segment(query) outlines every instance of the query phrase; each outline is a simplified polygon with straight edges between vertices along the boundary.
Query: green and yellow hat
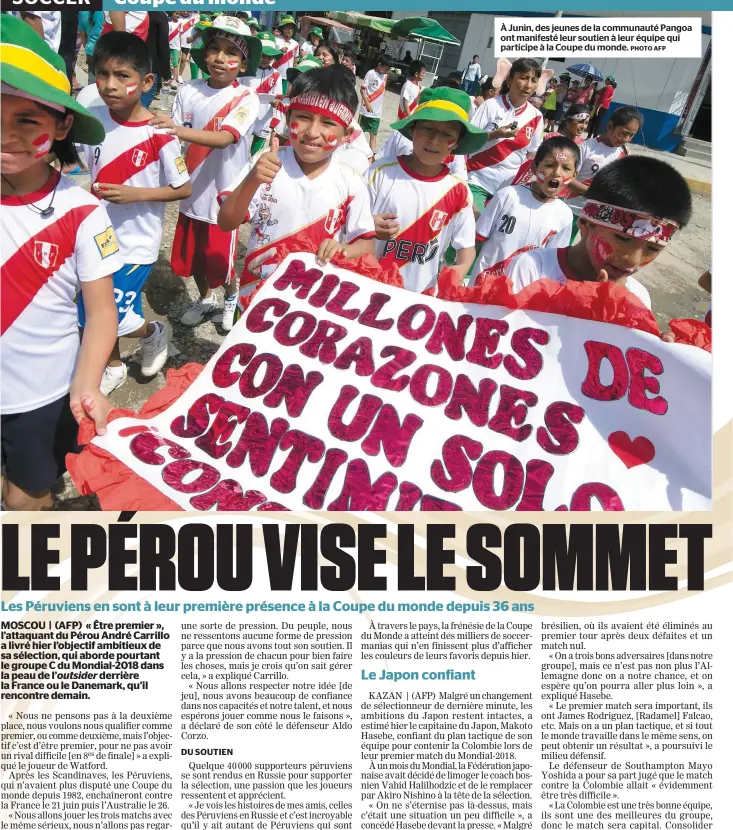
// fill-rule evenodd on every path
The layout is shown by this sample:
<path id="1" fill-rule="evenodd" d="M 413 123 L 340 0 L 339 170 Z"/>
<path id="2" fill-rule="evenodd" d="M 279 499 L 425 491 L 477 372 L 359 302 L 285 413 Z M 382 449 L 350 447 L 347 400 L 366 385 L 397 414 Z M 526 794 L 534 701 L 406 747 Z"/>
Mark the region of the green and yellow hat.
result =
<path id="1" fill-rule="evenodd" d="M 299 74 L 316 68 L 323 68 L 323 62 L 312 56 L 307 56 L 293 67 L 287 70 L 286 74 L 288 82 L 293 83 Z"/>
<path id="2" fill-rule="evenodd" d="M 250 29 L 255 32 L 259 33 L 261 30 L 261 25 L 256 17 L 250 17 L 247 23 Z"/>
<path id="3" fill-rule="evenodd" d="M 411 140 L 411 127 L 418 120 L 446 122 L 453 121 L 462 124 L 466 131 L 457 144 L 454 153 L 460 155 L 468 155 L 477 152 L 488 142 L 488 134 L 482 129 L 470 123 L 469 117 L 471 100 L 467 93 L 450 87 L 439 87 L 424 90 L 418 100 L 418 105 L 410 116 L 390 126 Z"/>
<path id="4" fill-rule="evenodd" d="M 257 32 L 257 37 L 262 41 L 262 54 L 271 57 L 278 57 L 282 55 L 280 48 L 277 47 L 276 39 L 273 33 L 268 31 Z"/>
<path id="5" fill-rule="evenodd" d="M 2 77 L 3 91 L 12 94 L 13 90 L 56 108 L 62 107 L 75 117 L 69 136 L 73 142 L 92 145 L 99 144 L 104 140 L 105 132 L 102 123 L 72 97 L 70 84 L 66 72 L 64 60 L 27 24 L 19 18 L 4 13 L 0 17 L 0 69 Z"/>
<path id="6" fill-rule="evenodd" d="M 313 35 L 315 35 L 322 39 L 323 39 L 323 32 L 321 28 L 316 26 L 312 27 L 311 27 L 308 33 L 308 36 Z"/>
<path id="7" fill-rule="evenodd" d="M 262 53 L 262 44 L 259 38 L 253 34 L 244 20 L 227 15 L 219 15 L 209 25 L 197 27 L 201 30 L 194 39 L 191 45 L 191 56 L 198 67 L 204 72 L 208 73 L 205 57 L 207 44 L 212 38 L 219 37 L 231 41 L 243 54 L 247 63 L 242 74 L 250 76 L 256 75 Z"/>
<path id="8" fill-rule="evenodd" d="M 277 24 L 280 29 L 287 25 L 291 25 L 297 28 L 296 21 L 292 15 L 284 15 L 280 20 L 278 24 Z"/>

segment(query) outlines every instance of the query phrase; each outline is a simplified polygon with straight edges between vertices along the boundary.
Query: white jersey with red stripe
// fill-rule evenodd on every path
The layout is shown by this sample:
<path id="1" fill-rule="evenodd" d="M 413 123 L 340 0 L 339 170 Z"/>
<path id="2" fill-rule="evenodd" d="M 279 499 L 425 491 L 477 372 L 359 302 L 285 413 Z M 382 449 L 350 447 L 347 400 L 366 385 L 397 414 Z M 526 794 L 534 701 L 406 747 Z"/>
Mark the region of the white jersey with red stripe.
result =
<path id="1" fill-rule="evenodd" d="M 125 31 L 137 35 L 145 41 L 147 37 L 149 28 L 149 17 L 147 12 L 125 12 Z M 104 12 L 105 23 L 101 31 L 100 36 L 108 33 L 114 30 L 109 12 Z"/>
<path id="2" fill-rule="evenodd" d="M 193 36 L 193 28 L 198 21 L 199 17 L 198 13 L 193 13 L 188 17 L 180 20 L 180 39 L 182 49 L 190 49 Z"/>
<path id="3" fill-rule="evenodd" d="M 367 178 L 373 214 L 395 213 L 401 229 L 395 239 L 376 242 L 376 253 L 383 266 L 396 264 L 403 278 L 405 288 L 419 293 L 435 285 L 446 249 L 451 245 L 457 250 L 474 247 L 475 241 L 475 222 L 470 195 L 467 184 L 451 174 L 445 165 L 439 175 L 431 178 L 422 177 L 410 170 L 406 163 L 406 155 L 375 162 L 368 171 Z"/>
<path id="4" fill-rule="evenodd" d="M 259 105 L 258 114 L 253 129 L 253 134 L 259 137 L 268 137 L 275 117 L 275 111 L 273 107 L 273 96 L 279 93 L 281 88 L 281 76 L 278 70 L 271 66 L 266 68 L 258 68 L 255 76 L 246 76 L 239 79 L 241 83 L 257 94 L 259 98 Z"/>
<path id="5" fill-rule="evenodd" d="M 172 118 L 176 124 L 198 130 L 230 132 L 236 139 L 232 144 L 222 149 L 214 149 L 188 143 L 185 149 L 185 157 L 193 189 L 192 196 L 180 203 L 180 212 L 192 218 L 212 224 L 216 224 L 218 212 L 217 194 L 230 184 L 233 172 L 244 168 L 248 161 L 250 141 L 246 137 L 252 130 L 259 112 L 259 97 L 236 81 L 226 88 L 214 89 L 204 80 L 199 79 L 187 83 L 179 88 L 172 110 Z"/>
<path id="6" fill-rule="evenodd" d="M 602 168 L 619 159 L 628 156 L 629 152 L 625 145 L 618 147 L 611 147 L 603 143 L 597 138 L 589 138 L 580 145 L 581 160 L 577 180 L 585 184 L 590 184 L 594 175 Z"/>
<path id="7" fill-rule="evenodd" d="M 385 158 L 395 158 L 401 155 L 408 155 L 412 154 L 413 148 L 413 144 L 411 140 L 403 136 L 399 131 L 393 130 L 386 142 L 378 152 L 375 157 L 375 162 Z M 444 163 L 448 165 L 450 173 L 465 181 L 467 180 L 466 161 L 466 155 L 457 155 L 451 154 L 444 159 Z"/>
<path id="8" fill-rule="evenodd" d="M 276 37 L 276 46 L 281 49 L 285 48 L 286 51 L 279 57 L 275 58 L 273 66 L 278 70 L 284 79 L 288 69 L 293 68 L 300 53 L 300 44 L 294 39 L 287 40 L 281 37 Z"/>
<path id="9" fill-rule="evenodd" d="M 473 267 L 473 274 L 477 275 L 486 270 L 499 274 L 505 274 L 511 261 L 520 254 L 538 248 L 551 248 L 566 247 L 570 243 L 573 215 L 569 207 L 559 199 L 540 201 L 533 193 L 530 185 L 513 185 L 501 189 L 487 204 L 476 223 L 476 240 L 483 243 L 478 260 Z"/>
<path id="10" fill-rule="evenodd" d="M 367 99 L 371 106 L 371 112 L 367 110 L 362 101 L 360 108 L 360 115 L 370 118 L 377 118 L 381 117 L 382 109 L 386 87 L 387 75 L 378 73 L 374 68 L 367 72 L 361 85 L 361 89 L 365 91 Z"/>
<path id="11" fill-rule="evenodd" d="M 528 102 L 515 109 L 506 94 L 485 101 L 476 111 L 471 120 L 473 124 L 488 132 L 517 123 L 517 133 L 513 138 L 497 139 L 489 143 L 483 148 L 467 158 L 468 182 L 482 188 L 490 194 L 494 194 L 505 180 L 513 176 L 527 157 L 528 153 L 535 153 L 542 141 L 543 133 L 543 118 L 539 111 Z"/>
<path id="12" fill-rule="evenodd" d="M 520 255 L 513 260 L 507 275 L 512 279 L 515 294 L 532 283 L 544 278 L 563 284 L 570 280 L 577 279 L 567 262 L 567 247 L 560 248 L 540 248 Z M 628 276 L 625 283 L 625 288 L 636 296 L 647 308 L 651 309 L 651 298 L 649 292 L 636 278 Z"/>
<path id="13" fill-rule="evenodd" d="M 181 187 L 189 178 L 180 143 L 176 137 L 150 127 L 148 121 L 132 122 L 119 122 L 103 104 L 90 107 L 89 111 L 104 124 L 105 138 L 102 144 L 94 146 L 82 145 L 89 167 L 93 194 L 103 198 L 96 190 L 96 184 L 114 184 L 140 188 Z M 166 202 L 134 202 L 126 205 L 104 202 L 116 234 L 124 263 L 144 265 L 157 262 L 161 243 Z"/>
<path id="14" fill-rule="evenodd" d="M 402 87 L 398 107 L 398 120 L 404 119 L 411 115 L 417 106 L 419 97 L 422 91 L 422 86 L 408 79 Z"/>
<path id="15" fill-rule="evenodd" d="M 181 50 L 181 21 L 179 20 L 174 21 L 169 19 L 169 34 L 168 38 L 169 42 L 169 48 L 172 50 Z"/>
<path id="16" fill-rule="evenodd" d="M 271 184 L 259 186 L 250 204 L 247 220 L 252 224 L 241 282 L 240 296 L 245 296 L 252 291 L 259 279 L 258 273 L 267 276 L 268 258 L 277 246 L 286 245 L 297 236 L 304 235 L 317 247 L 326 239 L 336 239 L 347 245 L 357 240 L 374 238 L 375 232 L 368 191 L 364 182 L 354 171 L 336 157 L 332 157 L 326 170 L 314 179 L 309 179 L 299 166 L 292 147 L 287 146 L 278 153 L 282 166 Z M 236 188 L 248 173 L 248 168 L 220 196 L 221 200 Z"/>
<path id="17" fill-rule="evenodd" d="M 300 45 L 300 54 L 301 58 L 309 56 L 313 56 L 315 52 L 315 48 L 312 42 L 308 40 L 304 40 Z"/>
<path id="18" fill-rule="evenodd" d="M 0 369 L 2 376 L 0 411 L 3 415 L 31 411 L 61 398 L 69 391 L 79 347 L 77 296 L 81 282 L 89 282 L 112 274 L 123 266 L 110 220 L 104 206 L 94 197 L 55 170 L 44 187 L 36 193 L 2 198 L 3 217 L 1 239 L 0 292 L 2 296 L 0 342 Z M 46 218 L 27 206 L 30 202 L 40 208 L 48 208 L 54 186 L 53 214 Z"/>

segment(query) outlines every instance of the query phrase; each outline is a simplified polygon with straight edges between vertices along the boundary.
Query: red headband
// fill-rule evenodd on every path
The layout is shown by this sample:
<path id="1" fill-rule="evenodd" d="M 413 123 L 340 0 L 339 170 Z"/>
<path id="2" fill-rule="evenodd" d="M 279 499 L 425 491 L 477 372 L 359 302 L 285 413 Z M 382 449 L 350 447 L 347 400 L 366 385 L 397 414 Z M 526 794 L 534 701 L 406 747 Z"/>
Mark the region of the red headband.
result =
<path id="1" fill-rule="evenodd" d="M 315 113 L 333 118 L 335 120 L 345 128 L 349 126 L 355 114 L 345 104 L 335 101 L 327 96 L 322 94 L 311 92 L 291 98 L 289 106 L 290 111 L 296 109 Z"/>
<path id="2" fill-rule="evenodd" d="M 675 220 L 656 218 L 647 213 L 620 207 L 592 200 L 587 200 L 583 209 L 582 215 L 597 225 L 610 228 L 616 231 L 637 239 L 650 241 L 663 246 L 668 244 L 674 233 L 680 228 Z"/>

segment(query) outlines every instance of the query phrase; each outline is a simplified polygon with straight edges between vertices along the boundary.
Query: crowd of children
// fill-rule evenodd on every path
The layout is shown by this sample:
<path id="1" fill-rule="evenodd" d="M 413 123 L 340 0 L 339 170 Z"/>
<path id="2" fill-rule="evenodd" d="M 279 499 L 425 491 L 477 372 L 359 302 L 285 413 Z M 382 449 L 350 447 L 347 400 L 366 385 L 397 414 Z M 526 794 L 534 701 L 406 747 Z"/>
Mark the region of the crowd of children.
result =
<path id="1" fill-rule="evenodd" d="M 449 261 L 459 277 L 480 284 L 496 275 L 508 275 L 517 291 L 540 279 L 616 282 L 650 307 L 649 293 L 633 275 L 654 259 L 691 216 L 691 196 L 685 180 L 667 163 L 626 152 L 643 119 L 634 107 L 619 107 L 598 137 L 583 139 L 592 111 L 564 82 L 550 84 L 542 112 L 534 106 L 542 69 L 533 59 L 515 60 L 498 90 L 491 79 L 467 95 L 459 78 L 424 90 L 425 65 L 413 60 L 399 94 L 399 119 L 380 154 L 376 145 L 390 66 L 381 62 L 356 79 L 357 54 L 326 44 L 321 28 L 312 27 L 302 44 L 296 38 L 296 20 L 286 15 L 279 22 L 279 36 L 237 16 L 198 17 L 175 12 L 169 16 L 174 83 L 179 83 L 171 112 L 150 112 L 142 103 L 155 81 L 138 19 L 98 35 L 91 55 L 95 81 L 74 100 L 57 54 L 20 19 L 2 15 L 2 202 L 3 206 L 2 337 L 2 446 L 5 506 L 15 509 L 42 509 L 51 506 L 50 488 L 76 444 L 75 422 L 91 416 L 102 433 L 109 408 L 105 396 L 125 382 L 127 370 L 119 355 L 118 336 L 141 338 L 143 375 L 154 376 L 166 364 L 170 334 L 168 324 L 144 320 L 141 292 L 160 251 L 166 202 L 180 203 L 170 262 L 175 274 L 194 279 L 199 296 L 179 321 L 193 327 L 210 318 L 229 331 L 248 293 L 272 272 L 283 250 L 295 250 L 307 240 L 323 265 L 339 253 L 348 259 L 374 254 L 384 268 L 396 269 L 410 292 L 433 291 L 443 264 Z M 75 185 L 48 163 L 71 164 L 82 149 L 91 175 L 91 194 Z M 240 225 L 250 223 L 243 274 L 234 271 Z M 576 226 L 569 202 L 586 197 Z M 184 61 L 203 73 L 183 83 Z M 53 373 L 43 371 L 53 354 Z"/>

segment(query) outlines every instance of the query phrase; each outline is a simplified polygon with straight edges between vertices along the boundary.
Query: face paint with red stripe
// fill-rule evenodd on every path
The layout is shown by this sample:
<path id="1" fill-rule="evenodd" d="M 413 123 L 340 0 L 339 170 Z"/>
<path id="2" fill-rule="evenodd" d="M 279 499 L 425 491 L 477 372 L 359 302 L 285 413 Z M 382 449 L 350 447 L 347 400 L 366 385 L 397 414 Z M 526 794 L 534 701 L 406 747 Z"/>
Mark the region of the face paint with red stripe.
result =
<path id="1" fill-rule="evenodd" d="M 49 134 L 44 133 L 32 142 L 32 145 L 37 149 L 34 157 L 37 159 L 42 159 L 49 153 L 52 145 L 52 140 Z"/>

